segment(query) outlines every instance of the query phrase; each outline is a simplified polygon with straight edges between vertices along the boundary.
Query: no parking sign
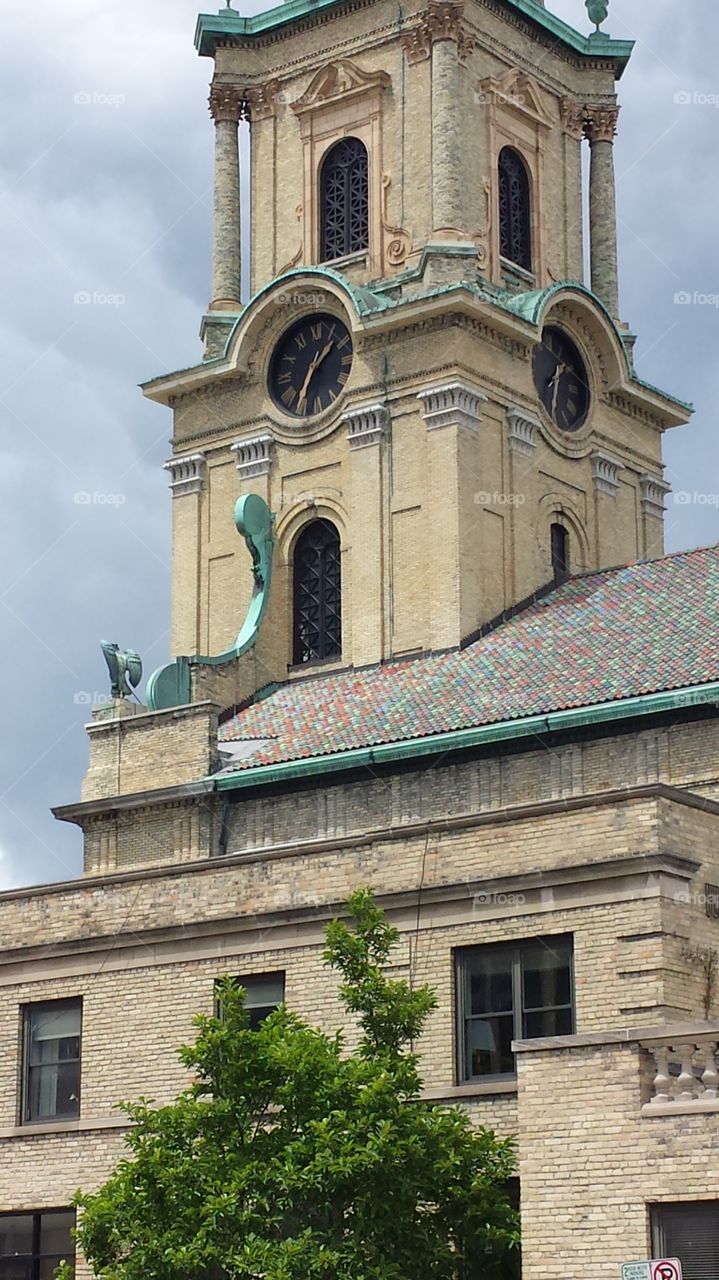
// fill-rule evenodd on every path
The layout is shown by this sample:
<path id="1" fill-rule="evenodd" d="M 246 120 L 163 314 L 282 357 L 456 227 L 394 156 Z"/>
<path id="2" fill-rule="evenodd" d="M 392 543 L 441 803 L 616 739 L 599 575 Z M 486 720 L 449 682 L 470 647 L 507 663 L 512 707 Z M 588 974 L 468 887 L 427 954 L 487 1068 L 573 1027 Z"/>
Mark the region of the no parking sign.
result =
<path id="1" fill-rule="evenodd" d="M 622 1268 L 622 1280 L 683 1280 L 681 1262 L 676 1259 L 664 1259 L 635 1263 L 624 1264 Z"/>

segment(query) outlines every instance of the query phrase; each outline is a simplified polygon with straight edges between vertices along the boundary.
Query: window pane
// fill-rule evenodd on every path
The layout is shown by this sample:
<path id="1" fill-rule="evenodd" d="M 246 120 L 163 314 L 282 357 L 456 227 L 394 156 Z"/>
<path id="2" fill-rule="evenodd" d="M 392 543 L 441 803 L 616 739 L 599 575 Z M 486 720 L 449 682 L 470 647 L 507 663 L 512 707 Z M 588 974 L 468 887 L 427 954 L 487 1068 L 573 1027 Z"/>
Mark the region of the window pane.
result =
<path id="1" fill-rule="evenodd" d="M 72 1209 L 60 1212 L 43 1213 L 41 1217 L 40 1242 L 40 1254 L 72 1255 L 74 1248 L 74 1241 L 71 1233 L 75 1225 L 75 1214 Z"/>
<path id="2" fill-rule="evenodd" d="M 466 1075 L 471 1078 L 488 1075 L 505 1074 L 512 1074 L 515 1069 L 514 1057 L 511 1050 L 511 1044 L 514 1037 L 514 1022 L 512 1013 L 488 1018 L 469 1019 L 466 1024 Z"/>
<path id="3" fill-rule="evenodd" d="M 29 1119 L 71 1118 L 79 1115 L 80 1068 L 79 1062 L 73 1062 L 31 1068 L 29 1083 Z"/>
<path id="4" fill-rule="evenodd" d="M 15 1258 L 5 1259 L 0 1256 L 0 1280 L 31 1280 L 32 1274 L 32 1264 L 30 1260 L 16 1259 Z"/>
<path id="5" fill-rule="evenodd" d="M 38 1267 L 38 1280 L 54 1280 L 56 1270 L 59 1264 L 63 1259 L 62 1256 L 57 1256 L 53 1257 L 48 1257 L 40 1259 Z M 69 1262 L 74 1262 L 74 1256 L 71 1254 L 64 1255 Z"/>
<path id="6" fill-rule="evenodd" d="M 31 1041 L 55 1040 L 67 1037 L 79 1037 L 81 1026 L 81 1011 L 79 1002 L 70 1005 L 65 1004 L 54 1006 L 43 1006 L 36 1008 L 30 1007 L 29 1011 L 31 1020 Z"/>
<path id="7" fill-rule="evenodd" d="M 284 973 L 277 973 L 268 975 L 249 976 L 236 980 L 246 991 L 246 1008 L 251 1009 L 257 1007 L 275 1007 L 284 1000 Z"/>
<path id="8" fill-rule="evenodd" d="M 566 1009 L 531 1012 L 524 1015 L 523 1036 L 528 1039 L 552 1036 L 572 1035 L 573 1029 L 573 1020 L 571 1007 Z"/>
<path id="9" fill-rule="evenodd" d="M 534 944 L 523 949 L 522 958 L 523 984 L 523 1004 L 525 1009 L 541 1009 L 553 1006 L 570 1004 L 571 1000 L 571 946 L 568 942 L 555 943 L 550 940 L 542 943 Z"/>
<path id="10" fill-rule="evenodd" d="M 715 1280 L 719 1275 L 719 1201 L 657 1206 L 654 1212 L 655 1233 L 660 1237 L 655 1243 L 654 1256 L 677 1257 L 682 1261 L 684 1280 Z"/>
<path id="11" fill-rule="evenodd" d="M 21 1215 L 0 1215 L 0 1256 L 32 1252 L 33 1219 L 31 1213 Z"/>
<path id="12" fill-rule="evenodd" d="M 511 954 L 507 952 L 493 952 L 489 950 L 471 957 L 469 977 L 469 1013 L 474 1014 L 509 1012 L 513 1007 Z"/>
<path id="13" fill-rule="evenodd" d="M 275 1011 L 276 1005 L 262 1006 L 247 1009 L 249 1021 L 249 1028 L 254 1031 L 258 1029 L 262 1023 L 269 1015 Z"/>

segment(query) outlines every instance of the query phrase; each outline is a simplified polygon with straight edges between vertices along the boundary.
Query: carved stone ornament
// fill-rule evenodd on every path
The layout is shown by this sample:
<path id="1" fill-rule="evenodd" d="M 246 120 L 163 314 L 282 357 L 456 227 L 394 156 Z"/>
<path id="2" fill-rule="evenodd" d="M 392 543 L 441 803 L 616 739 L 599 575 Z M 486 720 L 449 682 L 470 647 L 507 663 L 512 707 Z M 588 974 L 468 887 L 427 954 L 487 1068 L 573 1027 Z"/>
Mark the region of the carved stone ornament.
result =
<path id="1" fill-rule="evenodd" d="M 245 116 L 246 108 L 245 91 L 236 85 L 213 82 L 210 88 L 209 103 L 209 109 L 215 123 L 226 122 L 236 124 Z"/>
<path id="2" fill-rule="evenodd" d="M 351 451 L 379 444 L 384 436 L 388 419 L 387 405 L 379 402 L 349 410 L 343 414 L 341 420 L 347 428 L 347 437 Z"/>
<path id="3" fill-rule="evenodd" d="M 253 123 L 275 116 L 277 112 L 277 104 L 283 100 L 278 79 L 273 79 L 265 84 L 247 88 L 246 94 L 246 116 Z"/>
<path id="4" fill-rule="evenodd" d="M 663 520 L 665 512 L 665 501 L 667 494 L 671 492 L 671 486 L 660 478 L 648 474 L 641 477 L 640 482 L 640 490 L 642 511 L 644 515 Z"/>
<path id="5" fill-rule="evenodd" d="M 419 25 L 404 33 L 402 43 L 408 62 L 419 62 L 429 58 L 433 44 L 442 41 L 453 41 L 457 46 L 458 61 L 464 63 L 475 47 L 476 43 L 474 39 L 468 32 L 462 21 L 464 5 L 450 0 L 432 0 Z"/>
<path id="6" fill-rule="evenodd" d="M 237 469 L 243 479 L 269 474 L 271 465 L 271 452 L 273 441 L 271 434 L 267 433 L 249 439 L 235 442 L 229 448 L 235 455 Z"/>
<path id="7" fill-rule="evenodd" d="M 623 469 L 623 465 L 618 459 L 600 450 L 596 450 L 591 454 L 592 474 L 594 486 L 598 493 L 611 497 L 616 497 L 619 491 L 620 484 L 619 479 L 619 472 Z"/>
<path id="8" fill-rule="evenodd" d="M 569 97 L 563 97 L 560 102 L 560 119 L 563 130 L 578 142 L 583 138 L 585 125 L 585 107 L 583 103 Z"/>
<path id="9" fill-rule="evenodd" d="M 193 454 L 174 457 L 164 464 L 163 469 L 169 472 L 170 478 L 170 486 L 173 498 L 200 492 L 203 487 L 205 472 L 205 455 L 201 451 Z"/>
<path id="10" fill-rule="evenodd" d="M 452 426 L 462 429 L 475 429 L 480 423 L 483 403 L 487 400 L 487 396 L 476 387 L 457 379 L 450 382 L 432 387 L 418 393 L 417 398 L 420 402 L 422 414 L 428 430 L 433 430 Z"/>
<path id="11" fill-rule="evenodd" d="M 585 134 L 591 144 L 605 142 L 613 143 L 617 130 L 617 125 L 620 109 L 619 105 L 605 104 L 598 105 L 586 105 L 584 109 L 584 120 Z"/>
<path id="12" fill-rule="evenodd" d="M 349 60 L 341 59 L 323 66 L 315 75 L 302 96 L 292 103 L 293 110 L 299 114 L 325 104 L 369 91 L 386 89 L 390 83 L 390 76 L 384 71 L 369 73 L 362 70 Z"/>
<path id="13" fill-rule="evenodd" d="M 391 179 L 388 174 L 384 174 L 381 179 L 382 201 L 381 218 L 383 231 L 385 238 L 385 254 L 388 264 L 392 266 L 399 266 L 403 264 L 411 249 L 411 235 L 406 229 L 395 227 L 389 222 L 387 209 L 389 189 L 391 185 Z"/>
<path id="14" fill-rule="evenodd" d="M 554 124 L 547 107 L 545 97 L 537 81 L 525 72 L 516 67 L 509 69 L 500 77 L 487 77 L 479 83 L 476 101 L 481 105 L 509 110 L 529 120 L 546 131 Z"/>
<path id="15" fill-rule="evenodd" d="M 516 406 L 512 406 L 507 409 L 508 444 L 510 451 L 524 457 L 532 457 L 537 444 L 536 437 L 539 426 L 539 421 L 534 415 Z"/>
<path id="16" fill-rule="evenodd" d="M 300 227 L 300 242 L 299 247 L 293 256 L 281 269 L 278 274 L 281 276 L 296 266 L 301 262 L 304 248 L 301 232 L 304 208 L 301 202 L 296 207 L 295 214 Z"/>

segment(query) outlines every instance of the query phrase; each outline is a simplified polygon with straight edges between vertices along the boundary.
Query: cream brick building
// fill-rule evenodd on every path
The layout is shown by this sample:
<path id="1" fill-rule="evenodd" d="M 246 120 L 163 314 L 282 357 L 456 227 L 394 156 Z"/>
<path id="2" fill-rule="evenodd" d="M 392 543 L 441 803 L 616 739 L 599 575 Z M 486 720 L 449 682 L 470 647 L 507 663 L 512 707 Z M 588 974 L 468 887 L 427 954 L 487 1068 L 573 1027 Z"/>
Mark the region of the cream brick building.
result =
<path id="1" fill-rule="evenodd" d="M 395 969 L 433 983 L 440 999 L 421 1048 L 427 1097 L 465 1105 L 477 1121 L 518 1137 L 525 1280 L 588 1280 L 649 1256 L 680 1256 L 687 1280 L 719 1280 L 719 852 L 719 658 L 711 627 L 719 601 L 719 548 L 662 558 L 662 431 L 687 422 L 688 406 L 638 379 L 618 300 L 613 154 L 618 82 L 632 51 L 628 43 L 572 31 L 535 0 L 414 0 L 399 10 L 387 0 L 292 0 L 247 20 L 229 9 L 198 19 L 197 51 L 215 61 L 210 101 L 216 138 L 213 298 L 202 325 L 203 361 L 144 388 L 174 412 L 172 662 L 149 679 L 146 707 L 120 697 L 94 712 L 82 799 L 55 812 L 83 829 L 86 872 L 81 880 L 0 894 L 0 1278 L 41 1280 L 68 1246 L 72 1192 L 100 1184 L 124 1148 L 119 1098 L 171 1099 L 184 1082 L 172 1048 L 191 1035 L 192 1013 L 213 1008 L 215 979 L 228 972 L 244 979 L 256 1017 L 283 996 L 296 1012 L 330 1029 L 340 1016 L 336 987 L 321 965 L 323 929 L 355 886 L 369 884 L 401 934 Z M 238 126 L 249 127 L 252 222 L 249 255 L 241 250 Z M 590 143 L 589 240 L 592 279 L 583 283 L 582 141 Z"/>

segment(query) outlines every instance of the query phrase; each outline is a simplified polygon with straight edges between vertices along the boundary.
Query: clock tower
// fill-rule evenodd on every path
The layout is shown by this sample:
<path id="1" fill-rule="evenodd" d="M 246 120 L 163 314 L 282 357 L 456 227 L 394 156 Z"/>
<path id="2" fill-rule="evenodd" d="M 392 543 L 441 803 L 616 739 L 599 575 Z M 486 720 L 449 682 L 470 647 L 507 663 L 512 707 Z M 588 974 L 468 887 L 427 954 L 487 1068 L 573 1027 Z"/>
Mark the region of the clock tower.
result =
<path id="1" fill-rule="evenodd" d="M 228 707 L 264 686 L 329 666 L 355 667 L 463 646 L 467 639 L 557 578 L 661 554 L 664 498 L 662 432 L 686 422 L 691 409 L 640 379 L 633 363 L 633 337 L 620 317 L 617 270 L 614 145 L 619 109 L 615 92 L 632 47 L 599 31 L 587 37 L 562 23 L 538 0 L 409 0 L 287 0 L 276 8 L 245 18 L 230 8 L 198 18 L 196 49 L 214 63 L 209 105 L 216 138 L 212 298 L 202 324 L 205 357 L 197 366 L 147 383 L 144 393 L 174 410 L 173 455 L 167 465 L 173 494 L 173 655 L 211 657 L 214 671 L 237 669 L 235 636 L 260 586 L 263 618 L 239 677 L 203 690 Z M 254 573 L 231 518 L 236 499 L 258 495 L 272 514 L 272 585 Z M 584 280 L 583 147 L 589 147 L 588 279 Z M 241 173 L 240 131 L 249 131 L 249 171 Z M 250 226 L 241 229 L 241 190 L 250 189 Z"/>

